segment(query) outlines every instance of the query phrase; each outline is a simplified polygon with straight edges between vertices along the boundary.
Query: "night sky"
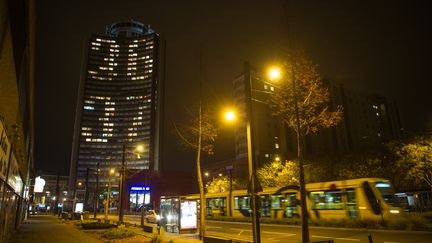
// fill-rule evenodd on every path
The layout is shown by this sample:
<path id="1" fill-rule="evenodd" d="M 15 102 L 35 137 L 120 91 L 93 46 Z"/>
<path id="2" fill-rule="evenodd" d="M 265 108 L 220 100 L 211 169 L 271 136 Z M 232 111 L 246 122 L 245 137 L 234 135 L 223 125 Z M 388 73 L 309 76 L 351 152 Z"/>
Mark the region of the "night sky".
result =
<path id="1" fill-rule="evenodd" d="M 432 4 L 427 1 L 245 1 L 241 0 L 197 1 L 161 1 L 127 0 L 122 1 L 92 0 L 70 1 L 45 0 L 37 2 L 36 113 L 36 168 L 43 174 L 68 174 L 72 141 L 77 90 L 80 77 L 81 63 L 85 37 L 93 33 L 104 33 L 106 25 L 118 21 L 133 19 L 151 26 L 167 40 L 165 139 L 166 166 L 175 169 L 190 169 L 193 165 L 194 155 L 179 147 L 171 125 L 173 121 L 180 124 L 191 119 L 186 113 L 198 105 L 198 86 L 200 74 L 200 55 L 202 62 L 203 95 L 208 104 L 214 107 L 221 107 L 232 102 L 232 79 L 242 72 L 243 62 L 247 60 L 256 66 L 265 66 L 275 60 L 282 51 L 286 50 L 289 35 L 295 47 L 303 48 L 314 62 L 318 64 L 322 76 L 344 85 L 350 89 L 373 94 L 380 94 L 397 100 L 406 129 L 413 132 L 432 131 L 432 103 L 429 94 L 431 89 L 430 60 L 432 56 Z M 232 128 L 222 127 L 215 155 L 210 160 L 226 160 L 234 157 L 234 137 Z M 284 7 L 287 2 L 287 12 Z"/>

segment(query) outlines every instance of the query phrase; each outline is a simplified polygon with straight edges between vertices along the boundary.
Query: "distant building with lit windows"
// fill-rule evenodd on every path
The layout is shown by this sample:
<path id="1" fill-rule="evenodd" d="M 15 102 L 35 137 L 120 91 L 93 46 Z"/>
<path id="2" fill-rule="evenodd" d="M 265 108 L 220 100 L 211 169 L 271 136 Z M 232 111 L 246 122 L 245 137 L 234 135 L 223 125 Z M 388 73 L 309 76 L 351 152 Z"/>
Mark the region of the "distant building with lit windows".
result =
<path id="1" fill-rule="evenodd" d="M 150 26 L 134 21 L 124 21 L 107 26 L 105 34 L 91 34 L 86 47 L 78 95 L 70 171 L 70 187 L 75 189 L 79 198 L 86 198 L 91 200 L 95 189 L 96 175 L 96 170 L 98 163 L 100 170 L 99 175 L 100 191 L 104 190 L 108 181 L 108 170 L 113 167 L 117 172 L 112 178 L 111 183 L 113 187 L 118 187 L 118 173 L 122 165 L 123 146 L 125 146 L 125 159 L 128 169 L 158 171 L 160 167 L 159 156 L 159 120 L 161 109 L 160 104 L 161 84 L 158 73 L 159 53 L 159 36 Z M 144 153 L 136 154 L 133 149 L 138 145 L 144 145 Z M 76 186 L 80 181 L 82 186 Z"/>
<path id="2" fill-rule="evenodd" d="M 341 84 L 337 84 L 323 79 L 330 92 L 329 106 L 332 111 L 339 105 L 343 105 L 343 120 L 335 127 L 320 130 L 317 134 L 312 134 L 305 137 L 303 147 L 305 155 L 310 157 L 329 156 L 338 156 L 354 152 L 360 152 L 373 149 L 382 144 L 392 139 L 401 138 L 404 134 L 403 122 L 400 118 L 399 110 L 395 101 L 378 95 L 363 94 L 346 88 Z M 251 82 L 252 96 L 252 105 L 255 155 L 258 167 L 275 160 L 295 159 L 297 150 L 296 136 L 292 128 L 287 127 L 279 118 L 273 116 L 273 112 L 268 103 L 271 94 L 276 88 L 261 74 L 265 73 L 258 68 L 244 66 L 245 70 L 233 80 L 234 104 L 239 114 L 239 120 L 236 124 L 235 135 L 235 160 L 222 161 L 203 167 L 211 173 L 226 173 L 228 167 L 236 175 L 244 176 L 247 172 L 247 157 L 246 108 L 245 82 Z"/>

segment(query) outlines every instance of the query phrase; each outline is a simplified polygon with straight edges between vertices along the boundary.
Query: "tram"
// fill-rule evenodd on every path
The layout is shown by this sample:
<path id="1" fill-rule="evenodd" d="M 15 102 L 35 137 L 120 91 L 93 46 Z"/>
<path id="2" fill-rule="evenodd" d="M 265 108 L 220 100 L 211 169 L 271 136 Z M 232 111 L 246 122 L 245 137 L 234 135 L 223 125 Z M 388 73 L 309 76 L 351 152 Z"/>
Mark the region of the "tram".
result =
<path id="1" fill-rule="evenodd" d="M 402 210 L 397 206 L 393 188 L 389 181 L 381 178 L 360 178 L 356 179 L 312 183 L 306 184 L 307 198 L 307 207 L 309 217 L 313 219 L 338 219 L 347 218 L 370 219 L 382 219 L 382 218 L 401 214 Z M 280 188 L 273 187 L 269 188 L 264 188 L 262 192 L 259 192 L 260 216 L 272 218 L 297 218 L 301 216 L 299 186 L 293 185 Z M 207 216 L 221 216 L 248 217 L 251 215 L 250 202 L 250 196 L 246 190 L 234 190 L 231 192 L 206 193 L 206 209 L 205 211 Z M 199 195 L 195 194 L 182 197 L 187 200 L 195 200 L 199 201 Z"/>

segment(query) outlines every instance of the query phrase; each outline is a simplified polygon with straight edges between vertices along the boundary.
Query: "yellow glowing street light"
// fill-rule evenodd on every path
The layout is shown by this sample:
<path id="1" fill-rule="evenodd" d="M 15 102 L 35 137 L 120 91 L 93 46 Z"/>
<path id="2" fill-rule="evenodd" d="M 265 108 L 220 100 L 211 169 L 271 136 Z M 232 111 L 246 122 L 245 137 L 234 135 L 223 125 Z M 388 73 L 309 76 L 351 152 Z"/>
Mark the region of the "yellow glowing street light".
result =
<path id="1" fill-rule="evenodd" d="M 114 169 L 110 169 L 110 174 L 114 174 L 115 172 L 115 170 Z"/>
<path id="2" fill-rule="evenodd" d="M 225 120 L 229 122 L 233 122 L 236 118 L 236 115 L 234 111 L 232 110 L 227 110 L 224 115 Z"/>
<path id="3" fill-rule="evenodd" d="M 78 186 L 82 186 L 82 182 L 78 182 Z"/>
<path id="4" fill-rule="evenodd" d="M 270 80 L 274 80 L 278 79 L 282 76 L 280 68 L 276 67 L 270 67 L 268 71 L 268 75 Z"/>
<path id="5" fill-rule="evenodd" d="M 136 147 L 136 151 L 141 153 L 144 152 L 144 145 L 137 145 Z"/>
<path id="6" fill-rule="evenodd" d="M 208 174 L 210 173 L 206 172 L 203 174 L 207 177 L 210 175 Z"/>

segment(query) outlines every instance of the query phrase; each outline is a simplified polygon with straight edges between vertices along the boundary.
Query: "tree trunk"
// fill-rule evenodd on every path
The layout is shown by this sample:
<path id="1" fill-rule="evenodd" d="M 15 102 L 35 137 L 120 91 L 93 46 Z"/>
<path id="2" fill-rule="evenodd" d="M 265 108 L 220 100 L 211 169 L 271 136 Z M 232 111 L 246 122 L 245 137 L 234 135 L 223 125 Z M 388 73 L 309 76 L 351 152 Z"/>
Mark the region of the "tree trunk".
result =
<path id="1" fill-rule="evenodd" d="M 305 243 L 309 243 L 310 241 L 309 237 L 308 218 L 308 214 L 306 198 L 305 180 L 304 175 L 304 167 L 302 157 L 301 143 L 300 136 L 301 136 L 299 131 L 297 131 L 297 153 L 299 169 L 300 194 L 301 213 L 302 225 L 302 242 Z"/>
<path id="2" fill-rule="evenodd" d="M 201 238 L 202 240 L 205 235 L 205 210 L 206 204 L 202 177 L 201 168 L 201 154 L 202 132 L 202 112 L 201 103 L 200 101 L 199 112 L 199 121 L 198 127 L 199 125 L 198 137 L 197 156 L 196 160 L 197 164 L 197 177 L 199 186 L 200 196 L 200 221 L 199 234 L 200 240 Z"/>

